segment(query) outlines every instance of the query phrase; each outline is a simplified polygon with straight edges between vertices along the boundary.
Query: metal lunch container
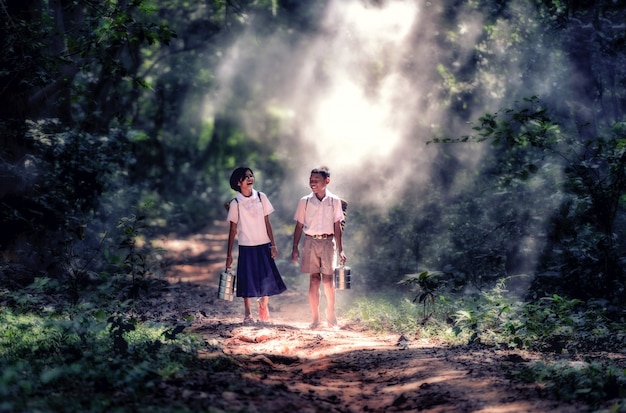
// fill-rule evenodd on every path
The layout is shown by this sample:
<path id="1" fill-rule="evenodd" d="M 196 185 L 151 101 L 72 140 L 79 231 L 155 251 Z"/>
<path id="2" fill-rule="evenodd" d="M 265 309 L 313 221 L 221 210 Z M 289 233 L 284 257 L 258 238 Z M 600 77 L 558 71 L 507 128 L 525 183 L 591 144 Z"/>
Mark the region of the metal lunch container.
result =
<path id="1" fill-rule="evenodd" d="M 350 289 L 351 285 L 351 268 L 348 266 L 343 266 L 335 268 L 335 288 L 341 290 Z"/>
<path id="2" fill-rule="evenodd" d="M 229 271 L 227 271 L 220 274 L 220 277 L 217 295 L 219 299 L 227 300 L 228 301 L 232 301 L 236 295 L 236 274 Z"/>

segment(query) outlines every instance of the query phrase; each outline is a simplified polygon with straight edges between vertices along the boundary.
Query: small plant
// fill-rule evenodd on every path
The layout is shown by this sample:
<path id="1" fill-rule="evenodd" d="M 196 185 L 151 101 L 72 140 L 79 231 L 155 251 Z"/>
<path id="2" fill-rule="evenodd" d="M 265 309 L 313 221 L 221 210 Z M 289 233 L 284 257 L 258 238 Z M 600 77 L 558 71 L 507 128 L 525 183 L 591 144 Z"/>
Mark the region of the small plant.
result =
<path id="1" fill-rule="evenodd" d="M 416 276 L 412 276 L 401 283 L 403 284 L 412 286 L 417 284 L 418 291 L 413 300 L 413 302 L 417 302 L 423 305 L 423 320 L 425 320 L 433 314 L 435 302 L 435 295 L 437 291 L 442 284 L 438 273 L 431 273 L 427 271 L 423 271 Z"/>
<path id="2" fill-rule="evenodd" d="M 471 343 L 476 342 L 480 337 L 482 331 L 479 327 L 479 319 L 477 315 L 472 311 L 468 310 L 458 310 L 454 315 L 455 323 L 453 329 L 456 335 L 460 335 L 462 331 L 469 330 L 471 334 L 468 341 Z"/>
<path id="3" fill-rule="evenodd" d="M 145 222 L 145 215 L 133 215 L 119 219 L 118 228 L 122 230 L 123 238 L 119 246 L 120 249 L 126 249 L 126 255 L 122 262 L 122 266 L 131 279 L 131 292 L 129 298 L 136 299 L 138 298 L 141 285 L 141 281 L 143 281 L 148 273 L 145 256 L 140 250 L 137 245 L 137 240 L 140 234 L 140 231 L 146 227 Z"/>
<path id="4" fill-rule="evenodd" d="M 113 274 L 106 273 L 102 274 L 104 278 L 112 275 L 112 281 L 115 283 L 122 281 L 122 286 L 113 289 L 125 292 L 123 299 L 128 299 L 134 302 L 140 297 L 140 291 L 149 289 L 150 276 L 154 275 L 149 259 L 150 247 L 143 244 L 144 231 L 149 227 L 146 223 L 147 216 L 141 211 L 149 205 L 145 204 L 137 213 L 122 218 L 118 221 L 117 228 L 121 233 L 121 237 L 117 244 L 117 249 L 124 253 L 120 256 L 108 250 L 104 251 L 105 258 L 113 265 Z M 128 289 L 126 292 L 124 288 Z"/>

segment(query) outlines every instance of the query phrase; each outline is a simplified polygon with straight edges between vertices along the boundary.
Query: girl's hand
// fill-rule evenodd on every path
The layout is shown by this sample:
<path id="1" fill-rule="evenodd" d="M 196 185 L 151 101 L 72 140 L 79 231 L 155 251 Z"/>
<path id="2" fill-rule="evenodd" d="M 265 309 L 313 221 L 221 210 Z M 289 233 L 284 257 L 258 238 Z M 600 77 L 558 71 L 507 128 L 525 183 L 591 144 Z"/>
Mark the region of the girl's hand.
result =
<path id="1" fill-rule="evenodd" d="M 226 263 L 226 271 L 227 271 L 231 268 L 233 260 L 232 256 L 227 256 Z"/>
<path id="2" fill-rule="evenodd" d="M 273 245 L 270 247 L 271 257 L 273 259 L 277 258 L 279 254 L 278 251 L 277 247 L 274 245 Z"/>

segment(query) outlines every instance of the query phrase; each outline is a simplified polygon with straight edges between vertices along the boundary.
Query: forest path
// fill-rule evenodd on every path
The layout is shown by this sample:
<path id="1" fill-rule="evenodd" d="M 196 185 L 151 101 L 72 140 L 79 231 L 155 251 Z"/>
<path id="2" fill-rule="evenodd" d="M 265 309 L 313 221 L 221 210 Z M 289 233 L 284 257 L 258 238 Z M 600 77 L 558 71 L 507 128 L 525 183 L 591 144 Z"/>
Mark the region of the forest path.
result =
<path id="1" fill-rule="evenodd" d="M 243 326 L 243 300 L 225 301 L 216 297 L 219 275 L 224 269 L 227 226 L 217 223 L 204 233 L 181 239 L 168 238 L 161 241 L 171 263 L 166 274 L 171 286 L 167 295 L 169 303 L 176 308 L 180 316 L 193 315 L 192 330 L 202 335 L 209 348 L 201 357 L 217 361 L 227 354 L 235 365 L 197 379 L 194 383 L 184 383 L 173 396 L 201 400 L 209 406 L 227 411 L 266 412 L 397 412 L 401 411 L 518 413 L 523 412 L 588 412 L 587 406 L 553 401 L 540 387 L 512 381 L 507 374 L 539 358 L 531 353 L 482 347 L 448 348 L 436 342 L 412 337 L 406 347 L 398 347 L 398 335 L 379 335 L 369 331 L 356 322 L 345 322 L 339 313 L 340 329 L 321 328 L 312 331 L 308 328 L 310 315 L 307 296 L 308 277 L 297 274 L 297 267 L 281 262 L 288 291 L 269 300 L 273 324 Z M 339 290 L 338 294 L 357 294 L 354 290 Z"/>

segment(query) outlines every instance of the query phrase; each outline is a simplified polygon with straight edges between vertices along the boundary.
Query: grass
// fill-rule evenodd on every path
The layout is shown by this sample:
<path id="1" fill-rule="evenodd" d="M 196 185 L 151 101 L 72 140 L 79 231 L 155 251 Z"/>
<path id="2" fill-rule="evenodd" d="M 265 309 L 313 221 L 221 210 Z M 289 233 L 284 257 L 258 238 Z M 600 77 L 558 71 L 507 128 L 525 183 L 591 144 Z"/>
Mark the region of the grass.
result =
<path id="1" fill-rule="evenodd" d="M 440 317 L 446 313 L 443 307 L 448 307 L 443 297 L 438 298 L 443 312 L 424 318 L 422 306 L 416 304 L 408 298 L 398 300 L 397 293 L 388 293 L 375 296 L 363 296 L 355 299 L 345 311 L 345 314 L 348 318 L 362 322 L 375 332 L 404 334 L 412 337 L 416 335 L 424 339 L 436 339 L 451 345 L 461 344 L 467 334 L 458 335 L 454 333 L 453 326 L 449 324 L 445 316 Z"/>

